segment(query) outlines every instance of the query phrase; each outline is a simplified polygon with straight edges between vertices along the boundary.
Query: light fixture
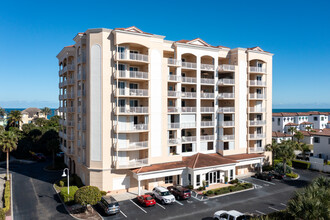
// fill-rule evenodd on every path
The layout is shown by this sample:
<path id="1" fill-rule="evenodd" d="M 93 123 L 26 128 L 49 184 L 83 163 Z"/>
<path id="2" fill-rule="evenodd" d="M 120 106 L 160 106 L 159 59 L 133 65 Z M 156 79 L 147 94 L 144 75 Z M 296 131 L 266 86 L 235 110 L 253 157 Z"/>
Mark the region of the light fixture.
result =
<path id="1" fill-rule="evenodd" d="M 67 176 L 65 172 L 65 171 L 64 169 L 62 176 L 62 177 L 66 177 Z"/>

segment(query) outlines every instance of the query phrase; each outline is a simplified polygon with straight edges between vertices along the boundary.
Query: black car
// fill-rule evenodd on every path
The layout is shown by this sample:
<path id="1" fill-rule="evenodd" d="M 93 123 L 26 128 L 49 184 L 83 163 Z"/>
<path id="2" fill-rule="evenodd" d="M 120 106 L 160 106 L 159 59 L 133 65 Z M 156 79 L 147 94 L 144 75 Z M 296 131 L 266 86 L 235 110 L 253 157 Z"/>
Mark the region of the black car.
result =
<path id="1" fill-rule="evenodd" d="M 274 171 L 269 172 L 272 174 L 275 179 L 277 179 L 282 180 L 285 176 L 285 174 L 280 172 Z"/>
<path id="2" fill-rule="evenodd" d="M 270 175 L 267 173 L 256 173 L 254 176 L 255 178 L 268 181 L 272 181 L 272 175 Z"/>
<path id="3" fill-rule="evenodd" d="M 107 215 L 109 215 L 116 214 L 120 212 L 120 208 L 119 204 L 113 197 L 109 196 L 103 196 L 99 202 L 98 203 Z"/>

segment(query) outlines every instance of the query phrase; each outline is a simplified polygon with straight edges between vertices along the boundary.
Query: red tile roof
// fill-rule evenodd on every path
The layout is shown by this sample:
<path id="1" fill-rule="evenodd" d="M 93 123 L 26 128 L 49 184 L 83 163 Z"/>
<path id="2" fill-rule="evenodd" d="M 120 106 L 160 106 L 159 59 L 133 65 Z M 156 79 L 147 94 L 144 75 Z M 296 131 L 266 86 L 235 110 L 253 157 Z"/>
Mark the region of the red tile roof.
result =
<path id="1" fill-rule="evenodd" d="M 311 122 L 302 122 L 301 124 L 305 125 L 306 123 L 306 125 L 309 124 L 314 124 Z"/>
<path id="2" fill-rule="evenodd" d="M 75 46 L 73 45 L 68 45 L 70 46 L 65 46 L 65 48 L 70 48 Z"/>
<path id="3" fill-rule="evenodd" d="M 321 112 L 315 111 L 312 111 L 308 112 L 286 112 L 272 113 L 273 118 L 274 117 L 289 116 L 302 116 L 319 115 L 330 115 L 330 112 Z"/>
<path id="4" fill-rule="evenodd" d="M 290 134 L 288 134 L 280 132 L 274 132 L 273 130 L 272 135 L 272 137 L 278 137 L 276 138 L 281 137 L 292 137 L 292 135 Z"/>
<path id="5" fill-rule="evenodd" d="M 330 136 L 330 128 L 326 128 L 322 130 L 318 130 L 318 131 L 312 133 L 313 136 Z"/>
<path id="6" fill-rule="evenodd" d="M 294 123 L 288 123 L 284 126 L 298 126 L 298 124 Z"/>

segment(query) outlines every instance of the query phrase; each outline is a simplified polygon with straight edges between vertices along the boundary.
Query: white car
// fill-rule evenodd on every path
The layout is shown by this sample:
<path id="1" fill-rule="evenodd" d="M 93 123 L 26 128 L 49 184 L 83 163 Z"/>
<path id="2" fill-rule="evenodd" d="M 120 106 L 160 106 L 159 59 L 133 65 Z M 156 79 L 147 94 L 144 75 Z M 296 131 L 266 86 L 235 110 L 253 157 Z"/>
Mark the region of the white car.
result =
<path id="1" fill-rule="evenodd" d="M 154 198 L 158 199 L 163 204 L 168 204 L 173 203 L 175 202 L 175 198 L 166 188 L 162 187 L 155 187 L 153 190 L 153 194 Z"/>
<path id="2" fill-rule="evenodd" d="M 244 214 L 235 210 L 233 210 L 229 211 L 221 210 L 214 213 L 214 217 L 212 217 L 216 220 L 248 220 L 252 217 Z"/>

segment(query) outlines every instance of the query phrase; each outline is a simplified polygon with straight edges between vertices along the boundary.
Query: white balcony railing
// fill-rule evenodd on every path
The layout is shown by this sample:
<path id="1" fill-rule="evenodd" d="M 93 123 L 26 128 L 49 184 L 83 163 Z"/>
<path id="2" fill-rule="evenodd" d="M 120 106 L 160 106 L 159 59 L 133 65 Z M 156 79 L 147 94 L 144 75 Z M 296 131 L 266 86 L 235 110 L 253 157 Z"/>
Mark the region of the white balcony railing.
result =
<path id="1" fill-rule="evenodd" d="M 212 84 L 212 86 L 215 82 L 215 80 L 213 79 L 205 78 L 201 78 L 201 83 L 204 84 Z"/>
<path id="2" fill-rule="evenodd" d="M 250 126 L 252 126 L 265 125 L 266 123 L 266 121 L 264 120 L 250 120 L 249 123 Z"/>
<path id="3" fill-rule="evenodd" d="M 266 137 L 266 134 L 262 133 L 263 134 L 251 134 L 249 135 L 250 139 L 261 139 Z"/>
<path id="4" fill-rule="evenodd" d="M 181 60 L 174 59 L 172 58 L 168 58 L 168 65 L 180 66 L 181 64 Z"/>
<path id="5" fill-rule="evenodd" d="M 227 64 L 223 64 L 218 66 L 218 71 L 223 72 L 231 72 L 235 71 L 235 66 L 233 65 Z"/>
<path id="6" fill-rule="evenodd" d="M 225 127 L 233 127 L 234 125 L 234 121 L 222 121 L 220 124 L 220 126 Z"/>
<path id="7" fill-rule="evenodd" d="M 234 140 L 235 139 L 234 135 L 222 135 L 221 137 L 220 135 L 220 140 Z"/>
<path id="8" fill-rule="evenodd" d="M 222 113 L 235 112 L 235 108 L 233 107 L 219 107 L 217 111 L 218 113 Z"/>
<path id="9" fill-rule="evenodd" d="M 266 82 L 265 81 L 255 80 L 249 80 L 249 86 L 266 86 Z"/>
<path id="10" fill-rule="evenodd" d="M 209 93 L 201 92 L 200 96 L 201 94 L 201 98 L 205 98 L 212 99 L 215 97 L 214 93 Z"/>
<path id="11" fill-rule="evenodd" d="M 180 81 L 180 77 L 176 75 L 168 75 L 168 80 L 171 81 Z"/>
<path id="12" fill-rule="evenodd" d="M 116 129 L 118 129 L 118 131 L 128 132 L 133 131 L 139 131 L 148 130 L 148 124 L 123 124 L 119 126 L 116 126 Z"/>
<path id="13" fill-rule="evenodd" d="M 252 114 L 253 113 L 265 112 L 265 108 L 257 107 L 250 107 L 249 110 Z"/>
<path id="14" fill-rule="evenodd" d="M 201 127 L 214 127 L 215 123 L 214 121 L 201 121 Z"/>
<path id="15" fill-rule="evenodd" d="M 260 67 L 250 66 L 249 68 L 250 72 L 262 73 L 266 73 L 266 69 L 262 67 Z"/>
<path id="16" fill-rule="evenodd" d="M 168 91 L 168 97 L 179 97 L 180 95 L 180 91 Z"/>
<path id="17" fill-rule="evenodd" d="M 85 53 L 81 53 L 83 54 L 80 54 L 77 58 L 78 63 L 82 63 L 86 62 L 86 58 Z"/>
<path id="18" fill-rule="evenodd" d="M 200 138 L 201 142 L 202 141 L 214 140 L 214 137 L 216 136 L 212 135 L 201 135 Z"/>
<path id="19" fill-rule="evenodd" d="M 128 161 L 117 161 L 117 164 L 118 168 L 131 168 L 140 167 L 148 165 L 148 160 L 147 158 L 145 159 L 136 159 Z"/>
<path id="20" fill-rule="evenodd" d="M 196 107 L 182 107 L 181 110 L 181 112 L 196 112 Z"/>
<path id="21" fill-rule="evenodd" d="M 180 112 L 180 108 L 176 107 L 168 107 L 168 113 L 175 113 Z"/>
<path id="22" fill-rule="evenodd" d="M 118 113 L 133 114 L 147 114 L 148 112 L 148 107 L 117 107 L 117 111 Z"/>
<path id="23" fill-rule="evenodd" d="M 180 128 L 196 128 L 196 122 L 182 122 L 184 123 L 180 123 Z"/>
<path id="24" fill-rule="evenodd" d="M 148 72 L 136 71 L 132 71 L 118 70 L 117 73 L 117 77 L 122 78 L 141 79 L 148 79 Z"/>
<path id="25" fill-rule="evenodd" d="M 251 153 L 254 153 L 263 152 L 266 150 L 262 147 L 250 147 L 249 149 Z"/>
<path id="26" fill-rule="evenodd" d="M 196 92 L 182 92 L 181 95 L 182 98 L 196 98 Z"/>
<path id="27" fill-rule="evenodd" d="M 215 69 L 213 64 L 201 64 L 201 70 L 206 70 L 213 71 Z"/>
<path id="28" fill-rule="evenodd" d="M 129 142 L 127 141 L 126 143 L 122 143 L 118 144 L 118 150 L 132 150 L 139 149 L 148 148 L 148 141 L 136 142 Z"/>
<path id="29" fill-rule="evenodd" d="M 75 110 L 75 108 L 73 107 L 67 107 L 67 112 L 73 113 Z"/>
<path id="30" fill-rule="evenodd" d="M 249 98 L 250 96 L 250 99 L 266 99 L 266 95 L 264 94 L 260 94 L 252 93 L 254 94 L 250 94 Z"/>
<path id="31" fill-rule="evenodd" d="M 214 107 L 201 107 L 200 110 L 201 112 L 206 113 L 213 113 L 214 111 Z"/>
<path id="32" fill-rule="evenodd" d="M 197 67 L 196 63 L 186 62 L 182 62 L 182 68 L 196 69 L 195 68 Z"/>
<path id="33" fill-rule="evenodd" d="M 194 77 L 181 77 L 183 83 L 196 83 L 197 81 L 198 80 Z"/>
<path id="34" fill-rule="evenodd" d="M 168 126 L 169 129 L 175 129 L 180 128 L 180 123 L 169 123 Z"/>
<path id="35" fill-rule="evenodd" d="M 196 136 L 182 136 L 181 141 L 183 143 L 191 142 L 195 142 L 196 140 Z"/>
<path id="36" fill-rule="evenodd" d="M 117 89 L 116 94 L 118 96 L 148 96 L 148 90 L 146 89 Z"/>
<path id="37" fill-rule="evenodd" d="M 219 79 L 217 84 L 220 85 L 234 85 L 235 84 L 235 80 L 233 79 Z"/>
<path id="38" fill-rule="evenodd" d="M 168 144 L 172 145 L 179 144 L 180 144 L 181 139 L 177 138 L 172 138 L 168 139 Z"/>
<path id="39" fill-rule="evenodd" d="M 72 120 L 68 120 L 67 122 L 67 126 L 72 127 L 74 126 L 74 121 Z"/>
<path id="40" fill-rule="evenodd" d="M 235 97 L 234 93 L 219 93 L 217 97 L 219 99 L 233 99 Z"/>

